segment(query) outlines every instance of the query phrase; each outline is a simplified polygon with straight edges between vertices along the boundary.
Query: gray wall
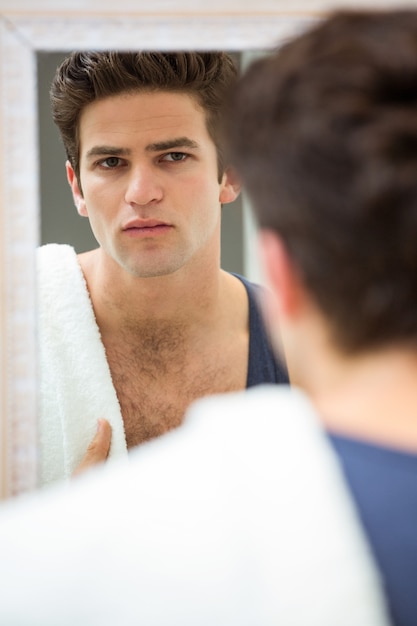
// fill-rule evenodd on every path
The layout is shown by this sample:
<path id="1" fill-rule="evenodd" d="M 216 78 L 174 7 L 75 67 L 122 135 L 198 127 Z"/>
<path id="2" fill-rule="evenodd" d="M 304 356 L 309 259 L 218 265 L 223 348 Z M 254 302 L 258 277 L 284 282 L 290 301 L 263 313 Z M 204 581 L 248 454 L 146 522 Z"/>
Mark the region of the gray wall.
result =
<path id="1" fill-rule="evenodd" d="M 65 53 L 37 53 L 38 75 L 39 134 L 40 158 L 41 228 L 41 243 L 67 243 L 73 245 L 77 252 L 82 252 L 98 246 L 92 233 L 87 219 L 79 216 L 74 206 L 65 173 L 65 152 L 57 130 L 51 119 L 49 99 L 49 87 L 57 66 L 65 56 Z M 240 198 L 235 203 L 224 206 L 222 222 L 222 253 L 221 264 L 225 270 L 244 274 L 243 257 L 243 229 L 242 204 Z"/>

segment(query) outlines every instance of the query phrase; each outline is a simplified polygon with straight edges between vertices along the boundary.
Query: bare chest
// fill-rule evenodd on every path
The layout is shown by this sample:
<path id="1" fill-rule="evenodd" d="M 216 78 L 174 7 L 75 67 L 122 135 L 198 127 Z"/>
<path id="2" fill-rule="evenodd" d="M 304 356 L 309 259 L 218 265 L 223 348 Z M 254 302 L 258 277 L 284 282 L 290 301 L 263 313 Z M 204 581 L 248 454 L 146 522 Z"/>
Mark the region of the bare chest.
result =
<path id="1" fill-rule="evenodd" d="M 106 350 L 113 381 L 121 408 L 128 448 L 159 436 L 176 427 L 182 423 L 185 411 L 194 400 L 215 393 L 221 393 L 243 389 L 246 383 L 248 360 L 248 346 L 245 340 L 219 351 L 209 349 L 196 353 L 186 350 L 174 341 L 169 346 L 153 346 L 153 350 L 147 346 L 107 345 Z"/>

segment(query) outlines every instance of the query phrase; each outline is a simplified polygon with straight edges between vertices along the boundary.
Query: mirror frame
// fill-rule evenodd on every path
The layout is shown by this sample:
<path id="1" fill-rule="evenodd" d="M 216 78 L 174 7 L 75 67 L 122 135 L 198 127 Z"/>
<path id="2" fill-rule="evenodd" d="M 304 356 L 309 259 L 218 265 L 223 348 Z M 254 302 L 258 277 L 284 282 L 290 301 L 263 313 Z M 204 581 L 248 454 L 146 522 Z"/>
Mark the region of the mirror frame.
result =
<path id="1" fill-rule="evenodd" d="M 40 51 L 68 51 L 78 49 L 225 49 L 231 51 L 265 49 L 277 45 L 316 17 L 307 13 L 289 15 L 282 10 L 262 12 L 262 2 L 253 2 L 254 9 L 245 13 L 227 12 L 227 6 L 211 15 L 194 6 L 194 12 L 156 11 L 151 15 L 139 9 L 144 0 L 136 0 L 134 12 L 123 13 L 123 0 L 117 14 L 97 11 L 82 13 L 76 9 L 72 12 L 37 11 L 0 12 L 0 92 L 1 96 L 0 119 L 0 267 L 1 289 L 0 332 L 0 498 L 10 497 L 37 487 L 37 377 L 35 249 L 39 242 L 39 162 L 38 151 L 36 53 Z"/>

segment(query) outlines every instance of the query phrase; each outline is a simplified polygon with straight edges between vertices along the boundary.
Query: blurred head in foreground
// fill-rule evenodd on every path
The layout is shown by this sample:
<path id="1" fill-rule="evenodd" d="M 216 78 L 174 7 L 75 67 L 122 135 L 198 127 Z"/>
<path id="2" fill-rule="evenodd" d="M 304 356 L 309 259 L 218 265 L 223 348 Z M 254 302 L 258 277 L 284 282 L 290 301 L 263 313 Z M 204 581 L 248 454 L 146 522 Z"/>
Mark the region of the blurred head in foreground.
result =
<path id="1" fill-rule="evenodd" d="M 302 375 L 296 356 L 297 352 L 307 353 L 302 344 L 307 323 L 300 313 L 308 308 L 311 319 L 320 324 L 319 341 L 345 357 L 397 346 L 417 347 L 417 10 L 380 12 L 338 12 L 250 67 L 234 93 L 226 126 L 233 159 L 251 198 L 260 229 L 260 245 L 267 277 L 275 295 L 275 312 L 281 315 L 290 368 L 296 379 Z M 297 337 L 291 332 L 297 325 Z"/>

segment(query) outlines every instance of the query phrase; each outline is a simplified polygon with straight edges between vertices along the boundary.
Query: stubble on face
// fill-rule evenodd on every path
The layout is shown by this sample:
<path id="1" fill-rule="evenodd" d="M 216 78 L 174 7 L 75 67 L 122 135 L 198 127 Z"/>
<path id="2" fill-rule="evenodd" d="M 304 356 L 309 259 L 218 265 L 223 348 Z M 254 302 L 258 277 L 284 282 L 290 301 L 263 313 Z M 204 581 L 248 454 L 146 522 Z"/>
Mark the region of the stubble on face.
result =
<path id="1" fill-rule="evenodd" d="M 135 167 L 145 155 L 149 155 L 149 145 L 157 145 L 168 141 L 173 137 L 187 137 L 190 143 L 196 144 L 201 153 L 190 151 L 188 171 L 182 164 L 157 165 L 154 175 L 163 182 L 163 196 L 146 203 L 127 203 L 124 199 L 123 182 L 116 193 L 111 190 L 116 187 L 111 176 L 107 187 L 99 178 L 97 183 L 88 170 L 83 186 L 91 225 L 104 254 L 111 258 L 125 271 L 138 278 L 156 277 L 175 273 L 208 247 L 218 254 L 220 234 L 220 208 L 216 149 L 207 131 L 204 112 L 193 97 L 185 94 L 144 93 L 113 97 L 92 104 L 82 120 L 86 150 L 91 149 L 90 145 L 114 145 L 116 140 L 132 155 L 128 157 Z M 172 226 L 162 237 L 126 237 L 119 225 L 136 217 L 143 219 L 157 219 Z M 179 176 L 166 176 L 170 166 L 178 168 Z M 179 145 L 176 150 L 183 151 Z"/>

